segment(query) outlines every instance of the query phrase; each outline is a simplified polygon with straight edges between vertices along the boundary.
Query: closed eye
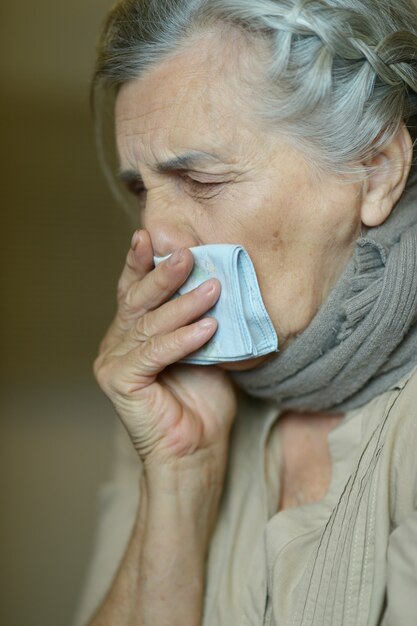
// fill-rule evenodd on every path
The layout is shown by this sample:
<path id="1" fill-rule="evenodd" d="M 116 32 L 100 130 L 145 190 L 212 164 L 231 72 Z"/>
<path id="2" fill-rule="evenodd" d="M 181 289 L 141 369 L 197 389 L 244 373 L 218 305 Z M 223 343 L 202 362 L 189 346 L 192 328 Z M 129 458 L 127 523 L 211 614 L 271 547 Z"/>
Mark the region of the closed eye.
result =
<path id="1" fill-rule="evenodd" d="M 207 181 L 203 181 L 197 180 L 193 178 L 188 175 L 182 175 L 181 177 L 188 193 L 194 197 L 198 199 L 203 199 L 207 200 L 212 198 L 218 195 L 226 184 L 224 181 L 219 182 Z"/>
<path id="2" fill-rule="evenodd" d="M 218 181 L 208 180 L 199 180 L 190 175 L 181 173 L 179 175 L 179 180 L 185 188 L 186 193 L 198 200 L 209 200 L 217 196 L 227 183 L 227 181 L 222 180 Z M 141 177 L 137 176 L 126 176 L 124 179 L 128 192 L 137 197 L 142 205 L 146 200 L 147 190 Z M 177 172 L 176 177 L 178 176 Z"/>

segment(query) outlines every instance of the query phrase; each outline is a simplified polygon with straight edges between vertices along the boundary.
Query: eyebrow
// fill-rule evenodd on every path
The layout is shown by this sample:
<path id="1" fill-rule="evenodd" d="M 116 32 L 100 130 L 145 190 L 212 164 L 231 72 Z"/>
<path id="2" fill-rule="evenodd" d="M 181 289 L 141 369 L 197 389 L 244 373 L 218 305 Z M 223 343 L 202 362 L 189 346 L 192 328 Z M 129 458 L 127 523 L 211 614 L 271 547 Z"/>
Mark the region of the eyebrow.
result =
<path id="1" fill-rule="evenodd" d="M 218 155 L 201 151 L 193 151 L 162 162 L 158 162 L 154 168 L 158 173 L 163 173 L 181 170 L 189 170 L 195 167 L 201 166 L 204 162 L 213 161 L 221 162 L 222 160 Z M 120 170 L 118 176 L 120 180 L 126 183 L 129 183 L 142 180 L 140 175 L 137 171 L 130 169 L 125 170 Z"/>

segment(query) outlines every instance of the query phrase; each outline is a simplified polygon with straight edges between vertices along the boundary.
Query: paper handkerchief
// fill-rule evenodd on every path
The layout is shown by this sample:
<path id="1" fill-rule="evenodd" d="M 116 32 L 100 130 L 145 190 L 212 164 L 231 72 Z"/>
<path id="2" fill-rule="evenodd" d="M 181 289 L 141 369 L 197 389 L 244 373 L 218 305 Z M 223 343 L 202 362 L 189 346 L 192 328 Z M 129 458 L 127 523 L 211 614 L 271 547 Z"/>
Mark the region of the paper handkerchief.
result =
<path id="1" fill-rule="evenodd" d="M 210 364 L 247 359 L 264 355 L 277 350 L 278 346 L 277 335 L 263 303 L 254 268 L 248 253 L 241 246 L 225 244 L 213 244 L 190 248 L 194 258 L 194 267 L 189 277 L 174 297 L 188 292 L 210 278 L 217 278 L 223 287 L 218 302 L 204 315 L 213 317 L 218 321 L 218 327 L 212 339 L 200 349 L 181 361 L 196 364 Z M 168 257 L 155 257 L 154 261 L 156 265 Z"/>

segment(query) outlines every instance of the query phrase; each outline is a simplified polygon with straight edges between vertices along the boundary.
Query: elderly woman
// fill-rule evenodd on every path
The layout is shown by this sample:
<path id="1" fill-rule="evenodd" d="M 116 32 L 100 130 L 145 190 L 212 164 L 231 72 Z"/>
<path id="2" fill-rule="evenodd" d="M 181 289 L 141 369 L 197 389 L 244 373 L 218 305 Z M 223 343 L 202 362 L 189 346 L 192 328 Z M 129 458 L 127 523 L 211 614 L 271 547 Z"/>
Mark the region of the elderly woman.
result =
<path id="1" fill-rule="evenodd" d="M 113 484 L 108 485 L 96 549 L 79 621 L 94 626 L 374 626 L 417 625 L 417 300 L 417 196 L 412 169 L 412 120 L 417 111 L 417 14 L 406 0 L 126 0 L 112 8 L 101 39 L 95 82 L 96 92 L 115 95 L 115 130 L 121 178 L 137 197 L 141 229 L 135 232 L 118 288 L 118 312 L 101 346 L 94 368 L 98 382 L 113 404 L 131 440 L 119 443 Z M 212 244 L 242 245 L 252 261 L 263 302 L 279 342 L 279 351 L 226 358 L 210 365 L 186 361 L 215 339 L 219 320 L 210 312 L 231 287 L 213 277 L 179 296 L 178 292 L 193 271 L 194 251 Z"/>

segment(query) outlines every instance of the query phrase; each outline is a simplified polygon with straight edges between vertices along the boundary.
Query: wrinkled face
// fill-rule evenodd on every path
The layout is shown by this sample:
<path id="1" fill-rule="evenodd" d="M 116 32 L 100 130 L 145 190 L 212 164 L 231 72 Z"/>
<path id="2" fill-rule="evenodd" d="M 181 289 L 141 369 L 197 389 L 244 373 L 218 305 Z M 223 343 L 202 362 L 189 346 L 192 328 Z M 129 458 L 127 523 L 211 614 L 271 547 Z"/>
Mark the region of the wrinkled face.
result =
<path id="1" fill-rule="evenodd" d="M 251 95 L 249 85 L 239 79 L 245 53 L 242 47 L 238 58 L 234 48 L 219 53 L 219 42 L 214 46 L 210 36 L 195 45 L 162 62 L 140 78 L 125 84 L 119 93 L 116 105 L 116 131 L 121 170 L 131 189 L 138 194 L 138 221 L 149 231 L 156 255 L 167 255 L 178 247 L 222 243 L 240 244 L 247 250 L 254 264 L 264 302 L 277 332 L 281 347 L 309 324 L 350 257 L 353 243 L 360 229 L 361 185 L 347 182 L 335 174 L 327 173 L 317 177 L 306 158 L 276 131 L 266 131 L 249 104 L 256 96 L 256 88 Z"/>

